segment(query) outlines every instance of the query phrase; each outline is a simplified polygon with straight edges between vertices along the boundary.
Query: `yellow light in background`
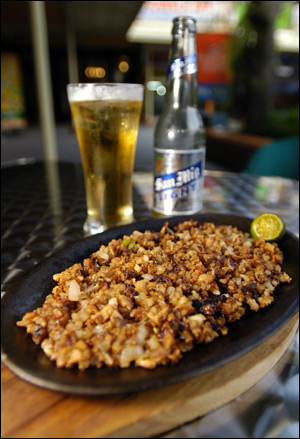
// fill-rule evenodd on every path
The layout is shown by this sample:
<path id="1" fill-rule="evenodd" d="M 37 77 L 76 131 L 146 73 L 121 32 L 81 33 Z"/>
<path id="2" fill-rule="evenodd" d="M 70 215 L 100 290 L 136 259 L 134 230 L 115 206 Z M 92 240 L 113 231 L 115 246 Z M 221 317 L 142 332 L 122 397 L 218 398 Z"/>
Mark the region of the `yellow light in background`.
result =
<path id="1" fill-rule="evenodd" d="M 86 66 L 85 73 L 86 77 L 91 78 L 97 78 L 101 79 L 105 77 L 106 73 L 105 69 L 102 67 L 94 67 L 88 66 L 87 68 Z"/>
<path id="2" fill-rule="evenodd" d="M 126 73 L 129 69 L 129 65 L 127 61 L 121 61 L 118 66 L 119 70 L 123 73 Z"/>

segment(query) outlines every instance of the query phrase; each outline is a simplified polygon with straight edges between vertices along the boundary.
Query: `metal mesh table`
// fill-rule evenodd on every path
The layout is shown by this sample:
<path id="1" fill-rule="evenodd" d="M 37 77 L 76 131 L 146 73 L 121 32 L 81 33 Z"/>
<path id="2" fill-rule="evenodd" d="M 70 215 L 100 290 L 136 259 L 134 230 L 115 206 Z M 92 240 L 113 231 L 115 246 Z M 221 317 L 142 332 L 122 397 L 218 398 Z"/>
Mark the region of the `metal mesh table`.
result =
<path id="1" fill-rule="evenodd" d="M 2 169 L 2 262 L 1 266 L 2 282 L 2 291 L 6 291 L 12 284 L 17 279 L 44 259 L 66 246 L 83 238 L 83 224 L 86 218 L 86 206 L 84 184 L 81 166 L 77 164 L 65 163 L 45 165 L 41 163 L 27 163 L 26 165 L 10 166 Z M 134 207 L 136 220 L 140 220 L 151 216 L 150 210 L 144 202 L 138 190 L 134 187 Z"/>
<path id="2" fill-rule="evenodd" d="M 18 165 L 2 167 L 2 223 L 2 261 L 1 265 L 2 283 L 2 291 L 6 291 L 19 277 L 49 256 L 70 244 L 83 238 L 83 226 L 86 216 L 86 207 L 84 185 L 81 165 L 72 163 L 47 164 L 31 161 L 20 161 Z M 249 175 L 227 173 L 216 171 L 205 171 L 205 178 L 203 211 L 236 213 L 244 216 L 253 217 L 262 212 L 270 210 L 281 215 L 291 231 L 298 234 L 299 222 L 299 185 L 297 181 L 271 177 L 256 177 Z M 133 194 L 135 219 L 138 221 L 152 217 L 151 209 L 152 199 L 152 175 L 148 173 L 136 173 L 134 177 Z"/>

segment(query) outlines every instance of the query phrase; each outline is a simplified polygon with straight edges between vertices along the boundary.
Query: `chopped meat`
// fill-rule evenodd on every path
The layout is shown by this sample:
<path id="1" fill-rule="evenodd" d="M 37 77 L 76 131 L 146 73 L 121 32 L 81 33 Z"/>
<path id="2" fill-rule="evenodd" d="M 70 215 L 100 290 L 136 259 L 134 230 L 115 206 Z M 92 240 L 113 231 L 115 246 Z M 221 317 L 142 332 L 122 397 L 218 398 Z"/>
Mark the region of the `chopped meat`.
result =
<path id="1" fill-rule="evenodd" d="M 159 365 L 173 364 L 179 361 L 183 352 L 193 349 L 194 343 L 207 343 L 228 333 L 228 323 L 238 320 L 249 310 L 256 311 L 272 304 L 275 288 L 282 282 L 291 283 L 289 275 L 281 270 L 283 255 L 276 243 L 266 243 L 262 238 L 252 239 L 249 234 L 227 225 L 217 226 L 211 223 L 200 225 L 194 221 L 186 221 L 171 230 L 166 222 L 160 232 L 134 232 L 130 235 L 103 245 L 81 264 L 76 264 L 53 277 L 57 284 L 47 297 L 42 307 L 25 314 L 16 325 L 26 327 L 35 343 L 40 344 L 46 355 L 60 367 L 70 368 L 76 365 L 82 370 L 92 366 L 99 368 L 103 366 L 127 368 L 133 363 L 137 366 L 152 369 Z M 133 242 L 132 246 L 124 246 L 124 241 Z"/>

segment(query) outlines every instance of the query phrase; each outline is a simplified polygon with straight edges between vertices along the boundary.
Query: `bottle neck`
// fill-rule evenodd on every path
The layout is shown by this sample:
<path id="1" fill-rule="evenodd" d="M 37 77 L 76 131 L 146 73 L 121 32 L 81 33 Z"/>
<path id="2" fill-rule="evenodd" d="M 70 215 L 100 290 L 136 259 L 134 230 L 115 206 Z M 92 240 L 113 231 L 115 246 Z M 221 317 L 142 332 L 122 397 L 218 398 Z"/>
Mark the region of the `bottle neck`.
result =
<path id="1" fill-rule="evenodd" d="M 169 66 L 167 76 L 167 88 L 166 103 L 168 107 L 172 106 L 174 109 L 189 106 L 197 106 L 197 89 L 198 85 L 197 80 L 197 59 L 196 50 L 195 33 L 191 33 L 187 27 L 180 32 L 174 34 L 170 55 Z"/>

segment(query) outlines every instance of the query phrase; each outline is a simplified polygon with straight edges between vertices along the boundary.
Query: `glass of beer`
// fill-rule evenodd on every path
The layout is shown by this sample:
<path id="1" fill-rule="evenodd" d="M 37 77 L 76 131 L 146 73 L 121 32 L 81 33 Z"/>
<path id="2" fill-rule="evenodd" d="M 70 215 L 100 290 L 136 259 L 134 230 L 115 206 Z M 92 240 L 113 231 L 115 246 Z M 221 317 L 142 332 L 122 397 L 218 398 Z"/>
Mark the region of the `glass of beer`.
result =
<path id="1" fill-rule="evenodd" d="M 140 116 L 142 107 L 144 86 L 138 84 L 98 83 L 67 84 L 67 93 L 80 150 L 86 191 L 87 211 L 87 218 L 84 225 L 85 234 L 89 235 L 101 232 L 109 228 L 134 222 L 132 196 L 132 179 L 136 145 Z"/>

